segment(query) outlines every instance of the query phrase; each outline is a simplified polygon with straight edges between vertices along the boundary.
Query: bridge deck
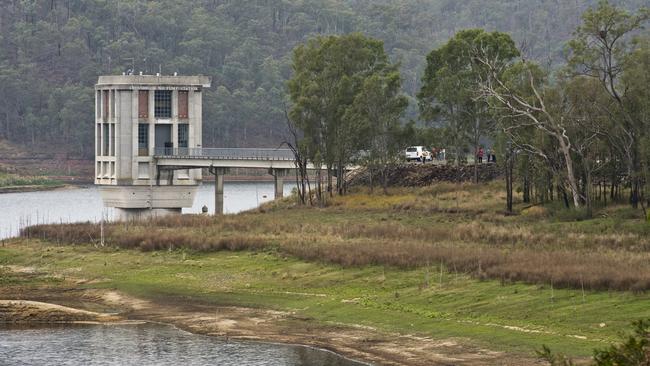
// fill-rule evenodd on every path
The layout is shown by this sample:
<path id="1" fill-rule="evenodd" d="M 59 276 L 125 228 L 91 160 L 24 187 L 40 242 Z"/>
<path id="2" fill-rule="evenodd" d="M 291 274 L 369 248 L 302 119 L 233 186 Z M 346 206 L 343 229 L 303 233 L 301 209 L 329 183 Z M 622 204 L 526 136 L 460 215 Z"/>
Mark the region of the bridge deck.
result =
<path id="1" fill-rule="evenodd" d="M 289 169 L 296 169 L 294 153 L 289 149 L 251 148 L 156 148 L 154 157 L 158 166 L 166 167 L 169 169 L 186 169 L 208 167 L 239 168 Z M 308 163 L 306 168 L 311 171 L 319 168 L 312 163 Z M 347 171 L 357 170 L 359 167 L 355 165 L 346 166 Z M 320 169 L 327 169 L 327 165 L 322 165 Z"/>
<path id="2" fill-rule="evenodd" d="M 260 168 L 291 169 L 295 168 L 294 157 L 293 151 L 289 149 L 237 148 L 155 148 L 155 156 L 157 165 L 162 166 L 182 168 L 219 167 L 233 168 L 237 167 L 246 168 Z M 313 169 L 313 165 L 308 168 Z"/>
<path id="3" fill-rule="evenodd" d="M 287 149 L 252 148 L 155 148 L 155 158 L 176 159 L 199 159 L 222 160 L 255 160 L 278 161 L 293 161 L 294 157 L 293 150 Z"/>

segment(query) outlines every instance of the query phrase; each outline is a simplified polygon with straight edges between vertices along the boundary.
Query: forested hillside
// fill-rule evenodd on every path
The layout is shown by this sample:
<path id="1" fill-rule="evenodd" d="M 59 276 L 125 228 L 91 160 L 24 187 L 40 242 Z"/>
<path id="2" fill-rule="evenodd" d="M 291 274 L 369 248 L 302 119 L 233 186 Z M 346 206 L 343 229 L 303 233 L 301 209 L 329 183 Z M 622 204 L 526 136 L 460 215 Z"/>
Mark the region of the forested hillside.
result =
<path id="1" fill-rule="evenodd" d="M 400 63 L 404 91 L 411 99 L 406 119 L 418 119 L 415 98 L 424 68 L 426 54 L 464 28 L 477 27 L 510 33 L 523 53 L 546 67 L 554 67 L 562 63 L 564 43 L 579 23 L 581 13 L 596 0 L 466 0 L 178 0 L 0 0 L 0 138 L 25 144 L 36 149 L 48 149 L 52 146 L 77 156 L 92 156 L 93 85 L 100 74 L 119 74 L 133 67 L 134 71 L 210 75 L 214 86 L 204 95 L 204 146 L 277 146 L 285 136 L 285 83 L 290 76 L 291 50 L 314 34 L 335 34 L 359 32 L 384 41 L 386 51 L 392 60 Z M 621 0 L 611 2 L 632 10 L 648 4 L 648 0 Z"/>

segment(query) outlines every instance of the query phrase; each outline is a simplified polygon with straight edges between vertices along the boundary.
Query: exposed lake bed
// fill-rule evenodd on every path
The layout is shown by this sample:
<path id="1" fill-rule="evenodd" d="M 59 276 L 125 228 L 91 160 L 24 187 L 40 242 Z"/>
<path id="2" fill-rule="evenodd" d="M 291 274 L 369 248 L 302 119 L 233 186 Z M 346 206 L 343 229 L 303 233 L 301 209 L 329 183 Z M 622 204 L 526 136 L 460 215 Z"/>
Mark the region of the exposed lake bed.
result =
<path id="1" fill-rule="evenodd" d="M 269 343 L 253 335 L 237 337 L 237 330 L 230 337 L 228 330 L 244 320 L 246 316 L 241 309 L 214 309 L 216 315 L 211 319 L 204 314 L 178 308 L 160 307 L 149 302 L 127 297 L 116 292 L 78 291 L 70 289 L 69 294 L 57 297 L 61 301 L 88 306 L 92 301 L 96 307 L 117 309 L 121 312 L 104 313 L 37 301 L 21 300 L 0 300 L 0 358 L 5 365 L 44 364 L 71 365 L 123 365 L 127 364 L 154 365 L 176 365 L 182 362 L 187 365 L 246 365 L 277 366 L 328 365 L 348 366 L 363 365 L 328 350 L 305 346 L 297 339 L 285 340 L 281 343 Z M 264 315 L 251 310 L 254 321 L 259 323 Z M 37 296 L 41 292 L 37 290 L 31 296 Z M 223 330 L 218 332 L 206 332 L 215 329 Z M 1 291 L 0 296 L 8 296 Z M 50 296 L 43 291 L 42 296 Z"/>
<path id="2" fill-rule="evenodd" d="M 37 364 L 80 365 L 108 365 L 141 364 L 171 365 L 183 362 L 189 365 L 211 365 L 215 363 L 226 365 L 333 365 L 346 366 L 365 365 L 334 353 L 342 344 L 327 345 L 325 340 L 330 334 L 320 334 L 316 328 L 306 326 L 302 331 L 290 328 L 302 326 L 293 322 L 289 328 L 273 323 L 279 320 L 292 318 L 290 313 L 237 307 L 209 307 L 204 304 L 186 303 L 178 299 L 172 299 L 164 304 L 134 298 L 115 291 L 77 289 L 69 288 L 58 293 L 49 289 L 0 289 L 0 298 L 21 296 L 28 292 L 30 297 L 67 304 L 113 311 L 105 313 L 40 301 L 22 300 L 0 300 L 0 358 L 9 365 Z M 152 348 L 165 351 L 131 353 L 130 347 L 123 344 L 142 343 L 137 350 Z M 84 348 L 77 344 L 87 338 L 98 339 Z M 345 340 L 345 332 L 338 334 Z M 114 347 L 108 347 L 107 342 L 111 342 Z M 315 332 L 308 337 L 306 332 Z"/>

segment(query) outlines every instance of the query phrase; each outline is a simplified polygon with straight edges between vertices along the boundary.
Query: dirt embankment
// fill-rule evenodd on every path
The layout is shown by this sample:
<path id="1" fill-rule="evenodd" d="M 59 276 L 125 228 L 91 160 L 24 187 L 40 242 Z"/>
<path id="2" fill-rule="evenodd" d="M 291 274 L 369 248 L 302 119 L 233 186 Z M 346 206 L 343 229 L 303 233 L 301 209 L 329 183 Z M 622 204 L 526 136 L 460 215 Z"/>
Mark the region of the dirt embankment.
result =
<path id="1" fill-rule="evenodd" d="M 441 164 L 432 164 L 408 163 L 395 166 L 388 169 L 388 186 L 397 187 L 419 187 L 428 186 L 440 182 L 471 182 L 474 178 L 474 165 L 462 165 L 458 166 Z M 478 182 L 487 182 L 498 178 L 503 174 L 503 169 L 499 165 L 491 163 L 486 163 L 478 165 Z M 369 185 L 373 180 L 376 185 L 380 184 L 380 178 L 375 172 L 373 177 L 368 170 L 363 170 L 354 175 L 349 182 L 350 185 Z"/>

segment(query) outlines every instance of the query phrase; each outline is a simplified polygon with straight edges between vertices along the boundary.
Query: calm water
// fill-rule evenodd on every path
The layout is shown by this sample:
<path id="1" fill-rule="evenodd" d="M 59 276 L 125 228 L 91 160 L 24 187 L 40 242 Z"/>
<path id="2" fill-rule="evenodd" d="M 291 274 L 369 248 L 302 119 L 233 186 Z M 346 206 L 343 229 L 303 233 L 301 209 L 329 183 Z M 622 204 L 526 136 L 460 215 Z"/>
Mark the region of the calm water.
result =
<path id="1" fill-rule="evenodd" d="M 105 325 L 30 329 L 0 329 L 0 365 L 6 366 L 29 365 L 81 365 L 85 366 L 106 365 L 150 365 L 163 366 L 167 365 L 200 366 L 206 365 L 239 366 L 257 365 L 264 366 L 345 366 L 362 365 L 332 353 L 305 347 L 247 342 L 226 342 L 210 337 L 191 334 L 170 326 L 143 324 L 141 325 Z"/>
<path id="2" fill-rule="evenodd" d="M 99 192 L 95 186 L 89 186 L 64 190 L 0 194 L 0 239 L 17 235 L 20 228 L 30 225 L 45 223 L 66 223 L 84 221 L 99 221 L 103 217 L 110 220 L 114 213 L 112 209 L 103 207 Z M 273 184 L 269 182 L 226 182 L 224 186 L 224 209 L 226 213 L 235 213 L 256 207 L 260 204 L 273 199 Z M 214 212 L 214 184 L 206 183 L 199 187 L 193 208 L 183 209 L 183 213 L 200 213 L 203 205 L 208 206 L 210 212 Z M 293 185 L 284 183 L 285 196 L 290 194 Z"/>

